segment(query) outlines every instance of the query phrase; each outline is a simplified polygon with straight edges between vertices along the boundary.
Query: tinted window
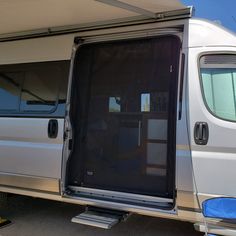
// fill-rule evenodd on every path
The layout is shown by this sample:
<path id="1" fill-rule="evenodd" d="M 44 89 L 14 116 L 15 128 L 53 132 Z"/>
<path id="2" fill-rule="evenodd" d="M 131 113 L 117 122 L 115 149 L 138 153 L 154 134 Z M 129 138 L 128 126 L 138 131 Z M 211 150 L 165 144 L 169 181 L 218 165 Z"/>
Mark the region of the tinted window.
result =
<path id="1" fill-rule="evenodd" d="M 13 113 L 51 113 L 56 112 L 61 115 L 64 114 L 67 88 L 69 65 L 68 61 L 61 61 L 59 62 L 47 62 L 23 64 L 0 66 L 0 73 L 1 86 L 0 93 L 0 109 L 3 113 L 7 110 L 12 110 Z"/>
<path id="2" fill-rule="evenodd" d="M 236 61 L 232 55 L 215 55 L 209 55 L 201 58 L 201 77 L 205 100 L 210 111 L 215 115 L 220 118 L 233 121 L 236 121 Z"/>
<path id="3" fill-rule="evenodd" d="M 67 95 L 68 82 L 69 70 L 69 61 L 68 61 L 63 64 L 62 63 L 60 67 L 61 71 L 60 74 L 62 81 L 61 79 L 61 83 L 59 87 L 59 95 L 57 108 L 57 112 L 60 114 L 64 115 L 65 113 L 65 106 Z"/>
<path id="4" fill-rule="evenodd" d="M 23 85 L 22 90 L 20 108 L 20 110 L 25 111 L 50 111 L 54 109 L 56 105 L 58 96 L 59 89 L 59 85 L 61 80 L 60 71 L 60 67 L 56 64 L 41 64 L 30 66 L 28 71 L 26 71 Z"/>
<path id="5" fill-rule="evenodd" d="M 22 72 L 0 72 L 0 110 L 8 110 L 17 111 L 19 107 L 19 103 L 20 91 L 24 75 Z"/>

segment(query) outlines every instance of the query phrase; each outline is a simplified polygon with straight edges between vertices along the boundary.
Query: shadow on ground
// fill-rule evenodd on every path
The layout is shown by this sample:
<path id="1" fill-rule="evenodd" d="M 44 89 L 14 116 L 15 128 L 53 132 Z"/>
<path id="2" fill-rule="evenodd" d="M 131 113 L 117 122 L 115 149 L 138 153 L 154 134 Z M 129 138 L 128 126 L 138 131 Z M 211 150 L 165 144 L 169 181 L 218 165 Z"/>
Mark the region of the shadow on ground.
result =
<path id="1" fill-rule="evenodd" d="M 180 222 L 172 220 L 166 220 L 162 219 L 137 215 L 132 215 L 128 220 L 117 225 L 110 230 L 105 230 L 76 224 L 70 222 L 72 217 L 83 211 L 82 207 L 75 205 L 40 199 L 13 195 L 9 197 L 7 201 L 0 202 L 0 215 L 10 219 L 13 223 L 13 224 L 4 228 L 0 229 L 0 236 L 69 236 L 101 236 L 119 236 L 131 235 L 138 236 L 151 235 L 166 236 L 196 236 L 203 235 L 194 231 L 192 223 Z"/>

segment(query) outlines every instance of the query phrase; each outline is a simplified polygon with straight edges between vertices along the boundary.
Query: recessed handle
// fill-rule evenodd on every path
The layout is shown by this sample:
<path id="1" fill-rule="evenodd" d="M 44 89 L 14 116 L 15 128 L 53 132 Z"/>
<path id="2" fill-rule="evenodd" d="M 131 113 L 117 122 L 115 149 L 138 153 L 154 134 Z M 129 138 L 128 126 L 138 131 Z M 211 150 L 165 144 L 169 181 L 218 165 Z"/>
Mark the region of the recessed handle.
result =
<path id="1" fill-rule="evenodd" d="M 199 145 L 206 145 L 208 142 L 209 135 L 209 131 L 208 124 L 205 122 L 197 122 L 195 123 L 194 132 L 194 139 L 196 144 Z"/>
<path id="2" fill-rule="evenodd" d="M 58 121 L 55 119 L 51 119 L 50 121 L 49 119 L 48 128 L 48 137 L 51 138 L 57 138 L 58 132 Z"/>

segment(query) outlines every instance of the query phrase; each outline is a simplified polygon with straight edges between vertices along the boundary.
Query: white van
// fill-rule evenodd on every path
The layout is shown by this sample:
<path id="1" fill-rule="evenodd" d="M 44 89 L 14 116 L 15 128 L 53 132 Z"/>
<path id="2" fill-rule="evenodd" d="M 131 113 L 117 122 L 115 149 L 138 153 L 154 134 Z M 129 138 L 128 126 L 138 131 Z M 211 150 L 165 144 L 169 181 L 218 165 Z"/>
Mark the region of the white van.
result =
<path id="1" fill-rule="evenodd" d="M 13 0 L 0 3 L 0 64 L 0 192 L 13 193 L 83 205 L 87 206 L 87 212 L 73 218 L 73 221 L 105 228 L 109 228 L 132 213 L 169 218 L 194 222 L 197 230 L 204 231 L 201 204 L 205 199 L 220 196 L 236 197 L 236 52 L 236 36 L 219 25 L 203 20 L 191 19 L 192 9 L 183 5 L 177 0 L 148 0 L 144 1 L 118 0 L 57 0 L 25 1 Z M 209 223 L 210 232 L 225 235 L 235 235 L 236 229 L 233 223 L 213 220 Z"/>

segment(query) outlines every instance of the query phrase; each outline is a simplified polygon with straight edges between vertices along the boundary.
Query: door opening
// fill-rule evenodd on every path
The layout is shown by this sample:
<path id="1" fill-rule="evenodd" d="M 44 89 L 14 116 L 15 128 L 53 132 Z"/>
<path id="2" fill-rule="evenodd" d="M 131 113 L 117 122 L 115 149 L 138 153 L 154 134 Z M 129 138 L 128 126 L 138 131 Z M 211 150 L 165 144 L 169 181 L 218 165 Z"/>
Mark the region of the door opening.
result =
<path id="1" fill-rule="evenodd" d="M 73 149 L 68 164 L 68 184 L 74 186 L 162 197 L 173 198 L 175 187 L 175 142 L 176 108 L 178 68 L 180 49 L 180 40 L 174 36 L 163 36 L 161 37 L 87 44 L 82 45 L 76 52 L 73 78 L 70 116 L 73 129 Z"/>

